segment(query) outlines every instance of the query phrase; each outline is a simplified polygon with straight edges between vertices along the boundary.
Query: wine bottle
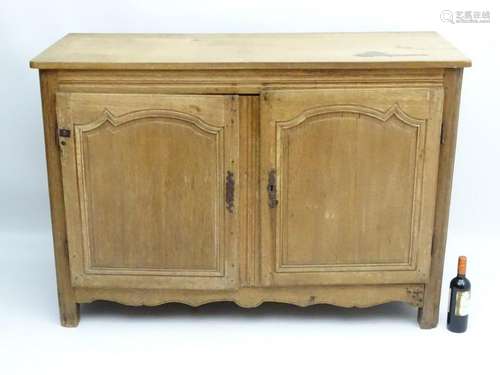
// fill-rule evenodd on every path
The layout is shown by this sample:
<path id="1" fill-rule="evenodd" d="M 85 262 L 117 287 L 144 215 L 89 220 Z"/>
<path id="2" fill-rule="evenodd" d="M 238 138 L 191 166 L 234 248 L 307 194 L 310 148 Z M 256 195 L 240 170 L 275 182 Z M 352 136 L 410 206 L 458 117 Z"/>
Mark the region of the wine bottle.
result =
<path id="1" fill-rule="evenodd" d="M 466 331 L 468 323 L 469 306 L 471 294 L 471 282 L 465 277 L 466 273 L 466 266 L 467 260 L 465 256 L 460 256 L 458 262 L 458 269 L 457 276 L 451 280 L 447 321 L 447 326 L 448 330 L 458 333 L 462 333 Z"/>

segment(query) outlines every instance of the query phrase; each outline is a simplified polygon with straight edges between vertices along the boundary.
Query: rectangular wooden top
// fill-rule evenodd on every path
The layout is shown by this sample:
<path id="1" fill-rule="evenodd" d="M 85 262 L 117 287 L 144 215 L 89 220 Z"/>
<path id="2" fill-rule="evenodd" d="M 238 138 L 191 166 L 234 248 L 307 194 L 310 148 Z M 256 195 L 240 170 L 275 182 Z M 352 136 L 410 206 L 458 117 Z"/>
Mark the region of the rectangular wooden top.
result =
<path id="1" fill-rule="evenodd" d="M 403 32 L 385 33 L 314 33 L 260 34 L 68 34 L 31 61 L 29 66 L 40 69 L 245 69 L 328 69 L 431 68 L 454 68 L 471 66 L 471 61 L 436 32 Z"/>

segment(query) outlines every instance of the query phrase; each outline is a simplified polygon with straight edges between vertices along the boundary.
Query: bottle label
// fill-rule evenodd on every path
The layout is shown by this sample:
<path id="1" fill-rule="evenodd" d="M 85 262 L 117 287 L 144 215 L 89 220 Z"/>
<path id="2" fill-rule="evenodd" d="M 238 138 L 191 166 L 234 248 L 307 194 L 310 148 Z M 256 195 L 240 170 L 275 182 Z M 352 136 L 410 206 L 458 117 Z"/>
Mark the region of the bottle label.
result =
<path id="1" fill-rule="evenodd" d="M 471 295 L 470 291 L 457 291 L 456 296 L 455 315 L 460 316 L 467 316 L 469 313 L 469 307 L 470 303 Z"/>

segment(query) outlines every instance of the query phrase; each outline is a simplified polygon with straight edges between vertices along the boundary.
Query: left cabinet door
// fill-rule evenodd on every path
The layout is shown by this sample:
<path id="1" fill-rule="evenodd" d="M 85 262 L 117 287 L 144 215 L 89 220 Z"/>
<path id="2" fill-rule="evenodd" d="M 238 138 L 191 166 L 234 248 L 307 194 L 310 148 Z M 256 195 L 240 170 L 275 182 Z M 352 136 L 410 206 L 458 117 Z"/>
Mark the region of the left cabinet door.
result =
<path id="1" fill-rule="evenodd" d="M 194 95 L 57 93 L 58 140 L 60 149 L 72 284 L 77 287 L 118 288 L 216 289 L 233 289 L 237 287 L 238 275 L 238 198 L 238 137 L 236 97 L 219 95 Z"/>

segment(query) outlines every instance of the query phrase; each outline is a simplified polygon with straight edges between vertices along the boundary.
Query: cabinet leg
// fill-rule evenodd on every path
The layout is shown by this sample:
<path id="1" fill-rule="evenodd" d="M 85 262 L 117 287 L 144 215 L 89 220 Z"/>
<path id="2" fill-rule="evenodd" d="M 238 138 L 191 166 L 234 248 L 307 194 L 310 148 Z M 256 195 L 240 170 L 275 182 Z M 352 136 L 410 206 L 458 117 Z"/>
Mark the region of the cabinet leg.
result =
<path id="1" fill-rule="evenodd" d="M 79 305 L 75 302 L 74 291 L 71 282 L 68 250 L 66 239 L 66 223 L 59 149 L 54 141 L 57 129 L 55 101 L 56 103 L 57 77 L 57 72 L 49 70 L 40 72 L 40 81 L 42 96 L 42 103 L 44 123 L 44 129 L 49 190 L 54 248 L 60 316 L 61 324 L 66 327 L 76 327 L 79 322 Z"/>
<path id="2" fill-rule="evenodd" d="M 54 245 L 57 280 L 58 300 L 59 304 L 60 320 L 62 326 L 67 327 L 74 327 L 78 326 L 80 318 L 80 312 L 79 305 L 75 300 L 74 290 L 71 284 L 70 276 L 69 261 L 65 247 L 58 239 L 61 236 L 55 237 Z"/>
<path id="3" fill-rule="evenodd" d="M 59 301 L 60 321 L 62 326 L 67 327 L 77 327 L 79 323 L 80 319 L 80 305 L 71 301 L 65 300 L 59 295 Z"/>
<path id="4" fill-rule="evenodd" d="M 438 325 L 439 319 L 440 298 L 441 292 L 441 277 L 437 277 L 426 285 L 423 298 L 423 306 L 418 309 L 418 314 L 417 319 L 421 329 L 429 329 L 434 328 Z M 443 266 L 440 266 L 441 271 Z"/>
<path id="5" fill-rule="evenodd" d="M 425 303 L 424 301 L 424 306 L 418 309 L 418 316 L 417 318 L 420 328 L 425 329 L 431 329 L 436 327 L 438 323 L 439 319 L 439 306 L 435 303 Z"/>

